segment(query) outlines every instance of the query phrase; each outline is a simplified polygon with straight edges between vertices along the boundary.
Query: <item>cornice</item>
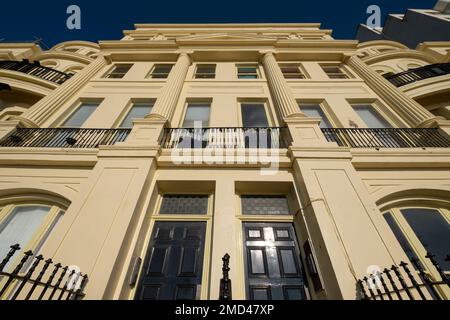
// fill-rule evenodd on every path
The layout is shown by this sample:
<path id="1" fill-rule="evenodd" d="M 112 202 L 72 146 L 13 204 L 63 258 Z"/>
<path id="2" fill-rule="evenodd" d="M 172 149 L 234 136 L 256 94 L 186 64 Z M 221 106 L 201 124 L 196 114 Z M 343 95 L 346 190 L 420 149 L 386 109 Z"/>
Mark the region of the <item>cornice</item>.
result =
<path id="1" fill-rule="evenodd" d="M 367 169 L 406 168 L 428 168 L 432 169 L 441 168 L 450 168 L 450 149 L 446 148 L 437 148 L 435 149 L 400 149 L 380 149 L 379 151 L 372 149 L 352 149 L 351 152 L 353 156 L 352 164 L 358 169 Z"/>
<path id="2" fill-rule="evenodd" d="M 80 149 L 58 148 L 0 148 L 0 165 L 22 165 L 45 166 L 50 166 L 54 167 L 61 166 L 68 167 L 66 166 L 77 167 L 94 167 L 98 160 L 98 149 Z"/>
<path id="3" fill-rule="evenodd" d="M 122 50 L 127 49 L 131 50 L 146 49 L 148 50 L 166 48 L 172 48 L 176 49 L 178 47 L 175 41 L 171 40 L 158 41 L 140 40 L 117 40 L 111 41 L 100 41 L 99 44 L 101 50 Z"/>
<path id="4" fill-rule="evenodd" d="M 230 37 L 228 38 L 220 38 L 216 39 L 212 38 L 198 39 L 200 38 L 189 39 L 153 41 L 147 40 L 129 40 L 107 41 L 100 41 L 100 48 L 103 50 L 146 50 L 150 52 L 163 49 L 171 49 L 175 50 L 180 49 L 184 46 L 189 46 L 193 50 L 207 50 L 220 46 L 221 49 L 234 49 L 244 47 L 248 50 L 254 49 L 259 50 L 268 46 L 273 46 L 276 48 L 290 48 L 314 51 L 320 51 L 329 50 L 333 52 L 338 51 L 349 50 L 353 52 L 357 49 L 358 41 L 348 40 L 281 40 L 266 38 L 253 38 L 248 37 L 242 38 L 236 38 Z"/>
<path id="5" fill-rule="evenodd" d="M 150 29 L 185 29 L 189 28 L 203 30 L 207 30 L 223 28 L 237 29 L 241 30 L 243 29 L 256 28 L 254 29 L 263 28 L 269 28 L 278 29 L 289 28 L 293 29 L 304 28 L 320 28 L 322 24 L 318 23 L 216 23 L 208 24 L 210 23 L 202 24 L 146 24 L 138 23 L 133 26 L 137 29 L 141 29 L 145 28 Z"/>

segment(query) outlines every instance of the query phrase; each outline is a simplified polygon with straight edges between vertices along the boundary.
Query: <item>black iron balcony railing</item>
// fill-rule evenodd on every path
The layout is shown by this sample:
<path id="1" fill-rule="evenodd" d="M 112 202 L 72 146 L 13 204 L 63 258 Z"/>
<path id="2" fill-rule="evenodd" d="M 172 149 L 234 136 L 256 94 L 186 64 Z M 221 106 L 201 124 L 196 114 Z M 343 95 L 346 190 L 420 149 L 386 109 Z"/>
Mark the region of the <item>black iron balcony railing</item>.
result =
<path id="1" fill-rule="evenodd" d="M 203 149 L 207 148 L 242 149 L 248 149 L 283 148 L 287 148 L 290 144 L 287 131 L 287 128 L 272 127 L 244 128 L 233 127 L 231 128 L 174 128 L 166 129 L 161 144 L 162 148 L 173 149 L 189 149 L 198 148 Z"/>
<path id="2" fill-rule="evenodd" d="M 0 69 L 10 70 L 28 74 L 54 83 L 61 84 L 69 79 L 74 75 L 54 70 L 54 69 L 42 66 L 38 62 L 30 63 L 27 59 L 22 61 L 0 61 Z"/>
<path id="3" fill-rule="evenodd" d="M 438 128 L 378 128 L 374 129 L 356 128 L 324 128 L 322 130 L 328 142 L 336 142 L 339 146 L 355 148 L 442 148 L 446 148 L 450 147 L 450 140 L 440 132 Z"/>
<path id="4" fill-rule="evenodd" d="M 12 133 L 0 140 L 0 147 L 34 147 L 38 148 L 42 147 L 47 148 L 96 148 L 100 145 L 113 145 L 118 142 L 124 142 L 132 129 L 91 129 L 69 128 L 16 128 Z"/>
<path id="5" fill-rule="evenodd" d="M 422 80 L 443 75 L 450 74 L 450 63 L 441 63 L 439 64 L 433 64 L 413 69 L 400 73 L 392 75 L 386 77 L 386 79 L 396 86 L 399 87 Z"/>

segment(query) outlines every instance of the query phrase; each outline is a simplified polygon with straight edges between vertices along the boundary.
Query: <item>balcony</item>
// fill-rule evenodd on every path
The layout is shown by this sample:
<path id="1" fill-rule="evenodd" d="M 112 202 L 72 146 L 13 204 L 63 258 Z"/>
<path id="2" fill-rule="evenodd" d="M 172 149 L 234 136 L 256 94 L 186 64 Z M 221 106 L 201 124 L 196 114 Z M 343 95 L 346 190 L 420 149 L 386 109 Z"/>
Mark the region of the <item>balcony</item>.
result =
<path id="1" fill-rule="evenodd" d="M 377 149 L 384 148 L 446 148 L 450 147 L 450 139 L 440 132 L 438 128 L 378 128 L 374 129 L 334 128 L 324 128 L 322 130 L 328 142 L 336 142 L 340 147 L 363 148 L 373 148 Z"/>
<path id="2" fill-rule="evenodd" d="M 116 143 L 125 141 L 132 129 L 90 129 L 68 128 L 17 128 L 11 133 L 0 141 L 0 147 L 19 148 L 97 148 L 101 145 L 113 145 Z"/>
<path id="3" fill-rule="evenodd" d="M 450 74 L 450 63 L 442 63 L 440 64 L 434 64 L 426 66 L 413 69 L 400 73 L 388 76 L 385 78 L 397 87 L 401 87 L 408 84 L 423 80 L 434 77 Z"/>
<path id="4" fill-rule="evenodd" d="M 0 69 L 9 70 L 23 73 L 27 74 L 58 84 L 62 84 L 66 81 L 72 77 L 72 74 L 68 74 L 46 67 L 40 65 L 39 62 L 30 63 L 27 59 L 22 61 L 0 61 Z"/>
<path id="5" fill-rule="evenodd" d="M 165 129 L 161 144 L 162 148 L 171 149 L 192 149 L 196 148 L 205 149 L 258 149 L 281 148 L 286 148 L 291 144 L 287 132 L 287 128 L 270 127 L 264 128 L 253 128 L 231 127 L 229 128 L 175 128 Z"/>

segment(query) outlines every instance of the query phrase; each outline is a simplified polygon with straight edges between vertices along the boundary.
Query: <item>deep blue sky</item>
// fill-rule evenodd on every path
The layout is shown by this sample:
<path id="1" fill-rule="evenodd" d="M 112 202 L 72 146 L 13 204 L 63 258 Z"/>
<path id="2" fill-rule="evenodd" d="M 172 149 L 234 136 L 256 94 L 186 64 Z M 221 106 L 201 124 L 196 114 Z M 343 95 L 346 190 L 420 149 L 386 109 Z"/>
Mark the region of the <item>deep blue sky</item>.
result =
<path id="1" fill-rule="evenodd" d="M 84 0 L 59 0 L 21 1 L 3 1 L 0 11 L 0 39 L 5 39 L 10 41 L 25 40 L 31 40 L 35 37 L 42 38 L 45 44 L 51 46 L 62 41 L 73 40 L 89 40 L 93 41 L 119 39 L 124 29 L 132 29 L 134 23 L 206 23 L 249 22 L 322 22 L 322 28 L 333 29 L 335 38 L 342 39 L 351 39 L 355 36 L 357 25 L 365 22 L 367 18 L 366 9 L 371 3 L 381 6 L 383 20 L 388 13 L 404 13 L 407 8 L 432 8 L 436 0 L 301 0 L 259 0 L 211 0 L 207 1 L 201 0 L 128 0 L 124 1 Z M 82 12 L 82 31 L 71 31 L 66 28 L 66 8 L 72 4 L 80 5 Z"/>

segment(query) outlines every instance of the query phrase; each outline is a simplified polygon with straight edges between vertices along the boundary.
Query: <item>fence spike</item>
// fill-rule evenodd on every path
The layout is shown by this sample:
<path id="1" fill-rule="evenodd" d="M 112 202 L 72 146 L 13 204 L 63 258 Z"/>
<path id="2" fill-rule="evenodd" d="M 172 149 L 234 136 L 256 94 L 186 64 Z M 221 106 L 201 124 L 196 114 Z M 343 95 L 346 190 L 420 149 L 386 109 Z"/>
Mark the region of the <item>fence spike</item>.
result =
<path id="1" fill-rule="evenodd" d="M 53 297 L 56 292 L 59 288 L 60 284 L 61 284 L 62 280 L 67 272 L 68 268 L 68 265 L 61 269 L 63 270 L 55 285 L 54 286 L 52 291 L 50 295 L 48 300 L 52 300 Z"/>
<path id="2" fill-rule="evenodd" d="M 408 286 L 405 281 L 398 269 L 400 268 L 396 267 L 398 266 L 392 265 L 391 270 L 393 270 L 397 277 L 404 290 L 408 296 L 408 297 L 410 300 L 414 300 L 414 298 L 411 293 L 408 287 Z"/>
<path id="3" fill-rule="evenodd" d="M 29 300 L 31 296 L 35 290 L 38 284 L 42 279 L 46 271 L 51 263 L 53 262 L 52 259 L 47 259 L 45 262 L 45 263 L 38 276 L 33 283 L 32 287 L 29 291 L 25 299 L 25 300 Z"/>
<path id="4" fill-rule="evenodd" d="M 429 259 L 435 268 L 438 272 L 443 282 L 447 284 L 450 288 L 450 280 L 443 270 L 442 269 L 436 260 L 434 255 L 428 252 L 427 253 L 425 257 Z M 448 255 L 447 256 L 448 258 Z"/>
<path id="5" fill-rule="evenodd" d="M 363 281 L 362 280 L 358 280 L 357 283 L 360 289 L 362 295 L 362 299 L 364 300 L 368 300 L 369 298 L 364 287 Z"/>
<path id="6" fill-rule="evenodd" d="M 31 277 L 37 267 L 42 260 L 44 259 L 42 255 L 38 255 L 35 259 L 34 263 L 32 265 L 29 269 L 27 273 L 22 280 L 21 284 L 20 285 L 15 292 L 11 300 L 15 300 L 18 296 L 28 281 Z"/>
<path id="7" fill-rule="evenodd" d="M 45 296 L 44 295 L 50 286 L 58 271 L 62 266 L 60 263 L 57 263 L 52 273 L 46 283 L 38 299 L 39 300 L 43 300 L 41 299 Z"/>
<path id="8" fill-rule="evenodd" d="M 75 294 L 74 300 L 78 300 L 78 298 L 83 296 L 83 293 L 82 293 L 85 287 L 88 280 L 88 276 L 83 274 L 82 279 L 80 286 L 77 290 Z"/>
<path id="9" fill-rule="evenodd" d="M 384 272 L 388 278 L 393 289 L 397 296 L 399 300 L 403 300 L 403 299 L 396 284 L 391 275 L 389 269 L 386 268 L 383 270 Z"/>
<path id="10" fill-rule="evenodd" d="M 69 273 L 68 278 L 67 278 L 62 290 L 61 291 L 60 296 L 59 294 L 58 300 L 61 300 L 64 294 L 67 290 L 68 284 L 75 272 L 75 271 L 73 268 L 72 271 Z M 69 295 L 70 297 L 70 292 Z"/>
<path id="11" fill-rule="evenodd" d="M 9 277 L 4 286 L 0 292 L 0 297 L 2 296 L 17 276 L 17 275 L 20 271 L 28 259 L 29 257 L 33 255 L 33 252 L 30 250 L 26 252 L 25 251 L 24 256 L 16 267 L 10 275 L 9 273 Z"/>
<path id="12" fill-rule="evenodd" d="M 0 264 L 0 272 L 2 272 L 4 268 L 12 257 L 13 257 L 16 251 L 20 250 L 20 245 L 18 244 L 16 244 L 12 246 L 11 245 L 10 250 L 3 260 Z"/>
<path id="13" fill-rule="evenodd" d="M 408 263 L 407 263 L 403 261 L 399 264 L 402 267 L 410 280 L 412 284 L 416 289 L 423 300 L 426 300 L 426 298 L 421 289 L 420 286 L 416 280 L 408 267 Z"/>
<path id="14" fill-rule="evenodd" d="M 369 283 L 369 279 L 366 275 L 363 279 L 364 281 L 367 285 L 369 292 L 371 296 L 371 298 L 375 300 L 376 297 L 371 286 L 370 281 Z"/>
<path id="15" fill-rule="evenodd" d="M 387 286 L 383 277 L 382 271 L 381 273 L 380 271 L 379 276 L 380 280 L 384 289 L 386 295 L 388 296 L 389 300 L 393 300 L 392 296 Z"/>

